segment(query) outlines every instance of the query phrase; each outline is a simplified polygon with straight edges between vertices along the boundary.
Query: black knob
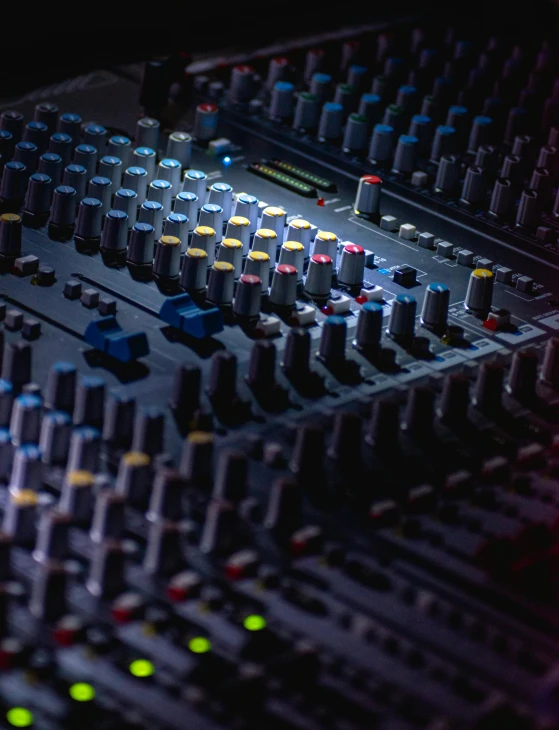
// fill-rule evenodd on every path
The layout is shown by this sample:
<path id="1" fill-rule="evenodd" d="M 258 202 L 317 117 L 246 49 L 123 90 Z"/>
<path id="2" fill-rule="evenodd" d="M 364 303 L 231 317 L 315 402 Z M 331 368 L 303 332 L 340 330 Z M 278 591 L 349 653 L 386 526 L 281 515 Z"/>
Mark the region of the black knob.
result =
<path id="1" fill-rule="evenodd" d="M 328 451 L 328 455 L 342 466 L 355 468 L 359 466 L 361 461 L 361 446 L 362 424 L 361 418 L 358 414 L 350 412 L 338 412 L 334 419 L 333 433 L 331 443 Z"/>
<path id="2" fill-rule="evenodd" d="M 117 391 L 110 391 L 105 410 L 105 414 L 103 432 L 103 440 L 108 442 L 116 447 L 125 448 L 129 448 L 132 440 L 132 431 L 134 423 L 136 408 L 136 401 L 131 395 Z"/>
<path id="3" fill-rule="evenodd" d="M 503 366 L 496 361 L 482 363 L 479 370 L 474 392 L 474 403 L 479 410 L 488 413 L 498 411 L 501 407 L 504 372 Z"/>
<path id="4" fill-rule="evenodd" d="M 284 351 L 284 358 L 283 367 L 287 375 L 300 378 L 309 372 L 309 364 L 311 341 L 310 333 L 306 329 L 300 328 L 293 328 L 288 333 Z"/>
<path id="5" fill-rule="evenodd" d="M 387 450 L 393 451 L 397 447 L 398 441 L 398 435 L 400 426 L 399 405 L 395 399 L 386 397 L 374 401 L 372 408 L 371 417 L 366 438 L 367 441 L 374 446 L 377 452 L 381 453 Z"/>
<path id="6" fill-rule="evenodd" d="M 446 376 L 443 386 L 441 399 L 439 406 L 438 413 L 443 421 L 451 423 L 458 423 L 462 422 L 466 419 L 469 405 L 469 389 L 470 385 L 467 377 L 458 373 L 453 373 Z"/>
<path id="7" fill-rule="evenodd" d="M 104 538 L 121 539 L 123 535 L 125 518 L 124 508 L 125 504 L 125 498 L 121 495 L 113 491 L 105 490 L 98 494 L 95 504 L 94 512 L 90 534 L 91 539 L 95 542 L 101 542 Z"/>
<path id="8" fill-rule="evenodd" d="M 514 353 L 507 389 L 514 397 L 521 401 L 525 400 L 529 400 L 535 396 L 536 392 L 536 385 L 538 374 L 538 358 L 536 352 L 531 349 L 525 349 L 523 350 L 518 350 Z"/>
<path id="9" fill-rule="evenodd" d="M 184 442 L 180 465 L 180 472 L 187 481 L 202 487 L 207 487 L 211 484 L 213 468 L 213 454 L 214 440 L 212 434 L 204 431 L 194 431 L 189 433 Z"/>
<path id="10" fill-rule="evenodd" d="M 221 500 L 212 500 L 207 507 L 203 531 L 200 543 L 200 550 L 205 553 L 221 552 L 225 553 L 230 552 L 234 546 L 236 521 L 236 516 L 233 507 L 229 502 Z"/>
<path id="11" fill-rule="evenodd" d="M 161 453 L 163 449 L 165 422 L 165 415 L 158 407 L 147 407 L 140 410 L 136 416 L 134 426 L 134 431 L 132 445 L 133 450 L 145 453 L 151 456 Z"/>
<path id="12" fill-rule="evenodd" d="M 179 571 L 183 563 L 181 539 L 182 535 L 179 523 L 164 520 L 159 520 L 152 523 L 149 528 L 146 552 L 143 564 L 144 570 L 151 575 L 169 575 Z"/>
<path id="13" fill-rule="evenodd" d="M 153 521 L 164 519 L 172 521 L 178 521 L 183 517 L 182 497 L 184 489 L 184 480 L 182 476 L 178 471 L 171 469 L 161 469 L 156 473 L 148 511 L 146 515 L 148 520 Z"/>
<path id="14" fill-rule="evenodd" d="M 46 563 L 37 564 L 37 566 L 32 585 L 29 609 L 32 615 L 43 620 L 51 621 L 59 618 L 66 613 L 66 595 L 67 575 L 65 566 L 62 562 L 50 561 Z"/>
<path id="15" fill-rule="evenodd" d="M 301 495 L 300 488 L 294 480 L 282 477 L 274 481 L 270 493 L 264 523 L 265 527 L 283 535 L 290 535 L 296 529 L 299 524 L 301 507 Z"/>
<path id="16" fill-rule="evenodd" d="M 325 433 L 323 429 L 310 425 L 303 425 L 298 427 L 290 467 L 295 476 L 303 480 L 312 475 L 322 474 L 325 448 Z"/>
<path id="17" fill-rule="evenodd" d="M 14 385 L 14 389 L 19 392 L 22 386 L 31 381 L 32 355 L 32 349 L 30 344 L 19 341 L 7 343 L 4 351 L 2 365 L 2 379 L 10 381 Z"/>
<path id="18" fill-rule="evenodd" d="M 248 372 L 247 381 L 252 389 L 263 393 L 273 390 L 275 386 L 275 377 L 276 349 L 274 343 L 262 340 L 254 343 L 251 353 Z"/>
<path id="19" fill-rule="evenodd" d="M 434 393 L 430 388 L 423 386 L 416 386 L 409 391 L 402 426 L 411 437 L 415 439 L 421 439 L 428 438 L 432 433 L 434 414 Z"/>
<path id="20" fill-rule="evenodd" d="M 200 398 L 201 372 L 199 367 L 191 363 L 183 363 L 176 369 L 174 379 L 170 405 L 177 413 L 182 418 L 189 418 L 195 413 L 199 406 Z"/>
<path id="21" fill-rule="evenodd" d="M 97 598 L 105 598 L 117 595 L 125 589 L 124 573 L 125 553 L 120 541 L 106 539 L 96 546 L 90 565 L 89 575 L 86 586 L 90 593 Z"/>
<path id="22" fill-rule="evenodd" d="M 235 397 L 236 393 L 237 361 L 236 356 L 229 352 L 225 351 L 219 351 L 213 355 L 209 379 L 208 392 L 214 406 L 225 408 L 231 404 Z"/>
<path id="23" fill-rule="evenodd" d="M 35 550 L 33 556 L 37 561 L 54 560 L 63 560 L 68 557 L 69 549 L 69 529 L 72 521 L 70 516 L 57 510 L 47 510 L 41 517 L 38 527 Z"/>
<path id="24" fill-rule="evenodd" d="M 247 481 L 248 461 L 246 456 L 240 451 L 232 449 L 224 449 L 220 452 L 212 494 L 214 498 L 226 500 L 235 503 L 239 502 L 245 498 L 247 490 Z"/>

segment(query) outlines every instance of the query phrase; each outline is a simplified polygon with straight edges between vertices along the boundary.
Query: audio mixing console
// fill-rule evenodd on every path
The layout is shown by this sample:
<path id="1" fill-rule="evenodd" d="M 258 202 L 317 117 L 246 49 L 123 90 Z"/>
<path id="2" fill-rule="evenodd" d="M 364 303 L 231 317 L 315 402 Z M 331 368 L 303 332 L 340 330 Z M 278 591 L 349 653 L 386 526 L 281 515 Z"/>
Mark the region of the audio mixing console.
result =
<path id="1" fill-rule="evenodd" d="M 85 730 L 554 730 L 559 728 L 559 96 L 556 52 L 550 42 L 535 38 L 524 44 L 449 27 L 437 32 L 416 20 L 359 27 L 255 50 L 189 60 L 179 55 L 90 73 L 0 104 L 0 344 L 0 727 Z"/>

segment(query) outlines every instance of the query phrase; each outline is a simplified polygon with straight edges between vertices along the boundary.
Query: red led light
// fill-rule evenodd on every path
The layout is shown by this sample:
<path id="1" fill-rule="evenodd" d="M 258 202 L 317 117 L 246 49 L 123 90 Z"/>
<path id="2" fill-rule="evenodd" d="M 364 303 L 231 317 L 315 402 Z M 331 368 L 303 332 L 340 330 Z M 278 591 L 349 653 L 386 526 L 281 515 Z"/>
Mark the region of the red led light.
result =
<path id="1" fill-rule="evenodd" d="M 355 298 L 356 303 L 361 304 L 363 304 L 367 302 L 367 297 L 363 295 L 360 295 Z"/>
<path id="2" fill-rule="evenodd" d="M 334 310 L 333 307 L 326 305 L 322 307 L 320 311 L 324 314 L 328 316 L 334 314 Z"/>
<path id="3" fill-rule="evenodd" d="M 210 103 L 203 103 L 199 105 L 198 104 L 198 109 L 203 112 L 207 112 L 210 113 L 215 111 L 219 108 L 215 105 Z"/>
<path id="4" fill-rule="evenodd" d="M 488 319 L 483 322 L 483 327 L 487 329 L 492 331 L 496 331 L 497 329 L 498 324 L 496 319 Z"/>
<path id="5" fill-rule="evenodd" d="M 319 197 L 317 201 L 317 205 L 322 207 L 325 205 L 325 201 L 324 198 L 320 197 Z"/>

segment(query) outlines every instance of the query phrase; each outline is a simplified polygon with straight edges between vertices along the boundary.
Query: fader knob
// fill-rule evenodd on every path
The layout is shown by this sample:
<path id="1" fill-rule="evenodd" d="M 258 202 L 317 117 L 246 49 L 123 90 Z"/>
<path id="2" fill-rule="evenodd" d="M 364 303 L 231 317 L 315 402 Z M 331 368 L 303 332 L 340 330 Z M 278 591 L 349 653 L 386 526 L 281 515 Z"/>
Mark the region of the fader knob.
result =
<path id="1" fill-rule="evenodd" d="M 486 315 L 491 306 L 493 291 L 494 276 L 492 272 L 486 269 L 475 269 L 470 276 L 465 302 L 465 308 L 474 314 L 481 316 Z"/>

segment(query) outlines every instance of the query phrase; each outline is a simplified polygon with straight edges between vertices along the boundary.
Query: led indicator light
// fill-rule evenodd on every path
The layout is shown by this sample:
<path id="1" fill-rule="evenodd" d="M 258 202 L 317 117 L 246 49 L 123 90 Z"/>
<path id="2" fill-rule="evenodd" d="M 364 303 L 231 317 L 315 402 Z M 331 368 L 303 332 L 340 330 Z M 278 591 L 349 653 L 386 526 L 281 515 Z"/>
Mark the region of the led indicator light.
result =
<path id="1" fill-rule="evenodd" d="M 188 647 L 190 651 L 196 654 L 201 654 L 209 652 L 211 648 L 211 642 L 207 638 L 203 637 L 195 637 L 188 642 Z"/>
<path id="2" fill-rule="evenodd" d="M 152 676 L 155 672 L 155 668 L 152 662 L 146 659 L 138 659 L 129 664 L 129 670 L 132 675 L 139 678 L 144 678 Z"/>
<path id="3" fill-rule="evenodd" d="M 80 682 L 72 685 L 69 689 L 70 697 L 76 701 L 81 702 L 87 702 L 92 701 L 95 697 L 95 690 L 92 685 L 84 682 Z"/>
<path id="4" fill-rule="evenodd" d="M 232 160 L 231 157 L 227 156 L 223 158 L 222 163 L 223 165 L 227 167 L 231 165 L 232 164 Z"/>
<path id="5" fill-rule="evenodd" d="M 21 707 L 13 707 L 7 712 L 6 717 L 9 724 L 14 727 L 23 728 L 31 727 L 33 723 L 33 716 L 31 712 L 25 708 Z"/>
<path id="6" fill-rule="evenodd" d="M 246 617 L 243 622 L 244 627 L 248 630 L 253 632 L 262 630 L 267 626 L 266 621 L 263 616 L 254 614 Z"/>

